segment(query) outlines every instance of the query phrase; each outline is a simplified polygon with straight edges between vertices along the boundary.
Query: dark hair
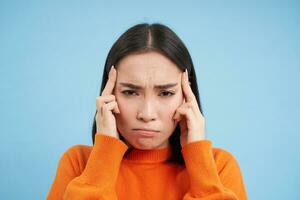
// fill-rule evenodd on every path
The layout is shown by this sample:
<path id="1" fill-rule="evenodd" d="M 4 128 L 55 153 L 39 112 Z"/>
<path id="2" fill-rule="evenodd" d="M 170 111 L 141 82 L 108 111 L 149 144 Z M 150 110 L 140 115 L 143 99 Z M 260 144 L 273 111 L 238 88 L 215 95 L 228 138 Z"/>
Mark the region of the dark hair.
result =
<path id="1" fill-rule="evenodd" d="M 195 96 L 201 113 L 203 114 L 200 101 L 195 70 L 192 61 L 191 57 L 186 47 L 179 37 L 168 27 L 162 24 L 156 23 L 151 24 L 145 23 L 138 24 L 130 28 L 118 38 L 118 39 L 113 45 L 108 54 L 103 71 L 101 90 L 99 96 L 102 92 L 108 79 L 108 74 L 112 65 L 116 66 L 121 59 L 130 54 L 140 53 L 154 51 L 161 53 L 171 60 L 183 71 L 187 69 L 192 90 Z M 178 124 L 169 139 L 169 142 L 172 148 L 172 155 L 169 161 L 184 165 L 184 161 L 181 153 L 180 136 L 180 128 Z M 92 130 L 92 139 L 94 145 L 96 130 L 96 110 Z M 120 133 L 120 138 L 123 142 L 125 140 Z"/>

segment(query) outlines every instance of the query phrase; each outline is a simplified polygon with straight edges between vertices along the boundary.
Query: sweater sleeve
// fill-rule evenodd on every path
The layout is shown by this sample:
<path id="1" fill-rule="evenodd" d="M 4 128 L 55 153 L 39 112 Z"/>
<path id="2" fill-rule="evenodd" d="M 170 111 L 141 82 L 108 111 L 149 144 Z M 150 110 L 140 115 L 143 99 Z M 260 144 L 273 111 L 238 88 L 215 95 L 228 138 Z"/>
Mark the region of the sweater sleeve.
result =
<path id="1" fill-rule="evenodd" d="M 186 145 L 182 148 L 182 152 L 185 162 L 188 175 L 189 173 L 190 183 L 190 187 L 188 192 L 184 195 L 183 200 L 247 200 L 247 196 L 244 185 L 241 172 L 238 164 L 235 158 L 228 152 L 223 150 L 219 152 L 219 156 L 216 163 L 213 153 L 212 146 L 212 142 L 209 140 L 203 140 L 201 141 L 193 142 Z"/>
<path id="2" fill-rule="evenodd" d="M 109 200 L 116 200 L 117 198 L 115 187 L 117 179 L 122 158 L 127 149 L 127 145 L 117 138 L 97 133 L 95 136 L 95 142 L 85 167 L 81 174 L 79 176 L 75 176 L 74 167 L 67 153 L 64 154 L 59 162 L 56 176 L 49 193 L 48 194 L 47 200 L 98 200 L 102 199 Z"/>

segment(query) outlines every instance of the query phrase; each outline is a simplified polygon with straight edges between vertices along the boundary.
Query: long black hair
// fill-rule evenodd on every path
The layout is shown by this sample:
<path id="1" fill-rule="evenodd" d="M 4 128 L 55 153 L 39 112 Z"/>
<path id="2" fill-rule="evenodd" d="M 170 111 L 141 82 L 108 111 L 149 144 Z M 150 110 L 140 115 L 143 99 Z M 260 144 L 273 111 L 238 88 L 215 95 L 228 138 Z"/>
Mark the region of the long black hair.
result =
<path id="1" fill-rule="evenodd" d="M 182 72 L 187 69 L 192 90 L 196 98 L 200 111 L 203 115 L 198 89 L 196 75 L 191 57 L 186 47 L 179 37 L 167 26 L 159 23 L 147 24 L 149 23 L 141 23 L 143 24 L 138 24 L 130 28 L 119 37 L 118 40 L 114 43 L 107 56 L 103 72 L 101 90 L 99 94 L 100 96 L 108 79 L 108 74 L 112 65 L 116 66 L 121 59 L 130 54 L 147 52 L 151 51 L 155 51 L 160 53 L 172 60 Z M 169 161 L 184 165 L 184 161 L 181 152 L 179 122 L 169 140 L 169 142 L 172 148 L 172 155 Z M 96 112 L 94 118 L 92 130 L 93 145 L 95 141 L 95 135 L 97 130 L 96 123 Z M 120 140 L 125 141 L 121 134 L 120 135 Z"/>

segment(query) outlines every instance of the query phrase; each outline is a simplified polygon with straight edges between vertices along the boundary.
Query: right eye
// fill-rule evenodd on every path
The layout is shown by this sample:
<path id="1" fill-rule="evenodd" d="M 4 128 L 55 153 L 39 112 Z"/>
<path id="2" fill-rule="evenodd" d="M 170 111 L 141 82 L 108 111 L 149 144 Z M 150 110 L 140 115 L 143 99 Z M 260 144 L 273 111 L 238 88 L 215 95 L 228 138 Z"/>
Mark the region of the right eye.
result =
<path id="1" fill-rule="evenodd" d="M 121 92 L 126 96 L 132 96 L 134 92 L 135 94 L 137 93 L 133 90 L 126 90 Z"/>

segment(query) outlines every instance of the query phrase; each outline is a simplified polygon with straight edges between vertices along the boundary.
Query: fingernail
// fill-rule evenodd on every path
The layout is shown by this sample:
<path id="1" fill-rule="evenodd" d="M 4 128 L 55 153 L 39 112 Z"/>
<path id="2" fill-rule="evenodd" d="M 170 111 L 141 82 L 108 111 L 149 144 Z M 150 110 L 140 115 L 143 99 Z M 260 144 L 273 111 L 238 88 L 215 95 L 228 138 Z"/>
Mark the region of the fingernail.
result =
<path id="1" fill-rule="evenodd" d="M 112 66 L 109 72 L 109 78 L 111 76 L 114 66 Z"/>
<path id="2" fill-rule="evenodd" d="M 113 64 L 112 68 L 115 73 L 116 71 L 116 69 L 114 65 Z"/>
<path id="3" fill-rule="evenodd" d="M 188 72 L 186 67 L 185 71 L 185 75 L 188 79 Z"/>

